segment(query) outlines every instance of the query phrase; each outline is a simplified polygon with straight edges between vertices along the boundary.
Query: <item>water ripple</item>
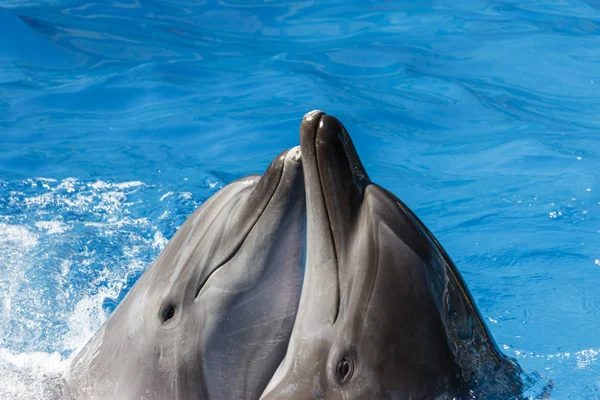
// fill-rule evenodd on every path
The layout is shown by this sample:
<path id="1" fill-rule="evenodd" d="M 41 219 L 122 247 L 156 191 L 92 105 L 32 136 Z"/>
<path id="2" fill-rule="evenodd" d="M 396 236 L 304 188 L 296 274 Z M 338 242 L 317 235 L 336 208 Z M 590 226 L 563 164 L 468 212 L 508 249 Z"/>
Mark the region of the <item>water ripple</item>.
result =
<path id="1" fill-rule="evenodd" d="M 168 1 L 0 0 L 0 38 L 0 317 L 0 371 L 18 371 L 9 378 L 22 383 L 14 394 L 0 391 L 0 397 L 15 398 L 34 378 L 55 368 L 95 330 L 188 214 L 218 187 L 240 176 L 263 171 L 276 154 L 298 143 L 298 126 L 302 114 L 317 107 L 339 117 L 347 127 L 372 178 L 402 198 L 440 239 L 461 270 L 497 340 L 530 371 L 535 370 L 555 383 L 551 398 L 598 398 L 598 342 L 600 298 L 600 189 L 597 184 L 600 159 L 597 132 L 600 127 L 600 7 L 593 1 L 462 0 L 451 2 L 366 1 Z"/>

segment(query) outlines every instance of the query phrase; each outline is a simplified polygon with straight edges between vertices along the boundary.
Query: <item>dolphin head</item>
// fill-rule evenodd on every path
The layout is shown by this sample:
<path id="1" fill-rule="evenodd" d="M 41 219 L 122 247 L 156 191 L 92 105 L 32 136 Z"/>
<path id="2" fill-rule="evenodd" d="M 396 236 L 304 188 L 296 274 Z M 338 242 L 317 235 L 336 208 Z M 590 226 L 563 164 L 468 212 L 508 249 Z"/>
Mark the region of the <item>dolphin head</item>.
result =
<path id="1" fill-rule="evenodd" d="M 233 182 L 208 199 L 180 228 L 157 259 L 140 278 L 102 328 L 74 358 L 66 375 L 68 389 L 74 398 L 163 399 L 214 399 L 258 398 L 284 356 L 295 317 L 301 290 L 305 205 L 300 149 L 295 148 L 281 154 L 271 164 L 263 176 L 250 176 Z"/>
<path id="2" fill-rule="evenodd" d="M 457 270 L 433 236 L 407 207 L 391 193 L 371 182 L 344 127 L 338 120 L 319 111 L 306 114 L 300 128 L 307 204 L 307 239 L 305 279 L 296 321 L 285 358 L 263 394 L 262 399 L 414 399 L 449 398 L 479 394 L 485 386 L 505 385 L 505 393 L 518 392 L 518 368 L 497 350 Z"/>

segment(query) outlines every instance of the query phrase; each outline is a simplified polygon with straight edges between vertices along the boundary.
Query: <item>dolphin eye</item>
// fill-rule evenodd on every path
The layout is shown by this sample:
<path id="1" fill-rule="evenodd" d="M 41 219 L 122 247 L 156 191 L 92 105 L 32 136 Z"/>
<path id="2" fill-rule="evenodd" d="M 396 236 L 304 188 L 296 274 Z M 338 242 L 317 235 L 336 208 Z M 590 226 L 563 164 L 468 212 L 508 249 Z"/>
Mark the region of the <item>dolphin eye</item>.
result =
<path id="1" fill-rule="evenodd" d="M 339 384 L 344 385 L 348 383 L 352 377 L 354 370 L 354 364 L 352 359 L 344 355 L 339 361 L 336 368 L 336 377 Z"/>
<path id="2" fill-rule="evenodd" d="M 159 314 L 159 318 L 161 319 L 162 323 L 165 323 L 171 319 L 175 314 L 175 309 L 176 309 L 174 305 L 169 303 L 163 306 Z"/>

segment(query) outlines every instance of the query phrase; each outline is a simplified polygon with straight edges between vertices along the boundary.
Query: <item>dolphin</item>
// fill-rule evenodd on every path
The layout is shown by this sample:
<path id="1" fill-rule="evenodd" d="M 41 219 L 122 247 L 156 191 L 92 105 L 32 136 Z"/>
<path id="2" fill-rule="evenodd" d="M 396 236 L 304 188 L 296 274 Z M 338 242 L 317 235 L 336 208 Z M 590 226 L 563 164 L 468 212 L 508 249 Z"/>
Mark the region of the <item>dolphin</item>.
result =
<path id="1" fill-rule="evenodd" d="M 390 192 L 371 182 L 343 125 L 336 118 L 315 110 L 304 116 L 300 129 L 307 208 L 307 238 L 305 276 L 295 323 L 285 357 L 260 399 L 444 399 L 465 398 L 506 399 L 519 397 L 522 390 L 521 369 L 513 360 L 506 357 L 496 345 L 455 265 L 432 234 L 406 205 Z"/>
<path id="2" fill-rule="evenodd" d="M 216 193 L 188 218 L 155 261 L 142 275 L 103 326 L 72 360 L 64 376 L 67 396 L 76 399 L 161 399 L 257 399 L 284 357 L 296 314 L 302 285 L 305 225 L 305 204 L 300 149 L 296 147 L 279 155 L 270 165 L 263 176 L 249 176 L 233 182 Z"/>

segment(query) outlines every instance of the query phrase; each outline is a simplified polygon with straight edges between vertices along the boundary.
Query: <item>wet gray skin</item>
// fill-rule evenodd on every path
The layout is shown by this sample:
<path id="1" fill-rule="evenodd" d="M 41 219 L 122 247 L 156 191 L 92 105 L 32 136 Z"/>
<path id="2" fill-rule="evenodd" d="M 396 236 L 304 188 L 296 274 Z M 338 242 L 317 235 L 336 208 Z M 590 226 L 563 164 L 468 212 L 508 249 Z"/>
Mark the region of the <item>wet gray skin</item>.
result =
<path id="1" fill-rule="evenodd" d="M 285 358 L 261 397 L 265 399 L 432 399 L 467 398 L 506 399 L 520 396 L 522 385 L 519 367 L 500 352 L 485 325 L 465 284 L 454 265 L 434 237 L 405 204 L 388 191 L 370 182 L 347 132 L 337 119 L 315 110 L 304 117 L 300 128 L 307 204 L 307 254 L 305 278 L 296 320 Z"/>
<path id="2" fill-rule="evenodd" d="M 73 360 L 65 376 L 69 396 L 78 399 L 245 399 L 258 398 L 284 356 L 297 310 L 302 282 L 302 253 L 304 236 L 305 206 L 302 170 L 299 148 L 295 148 L 276 157 L 263 176 L 250 176 L 231 183 L 207 200 L 180 228 L 157 259 L 139 279 L 102 328 Z"/>

